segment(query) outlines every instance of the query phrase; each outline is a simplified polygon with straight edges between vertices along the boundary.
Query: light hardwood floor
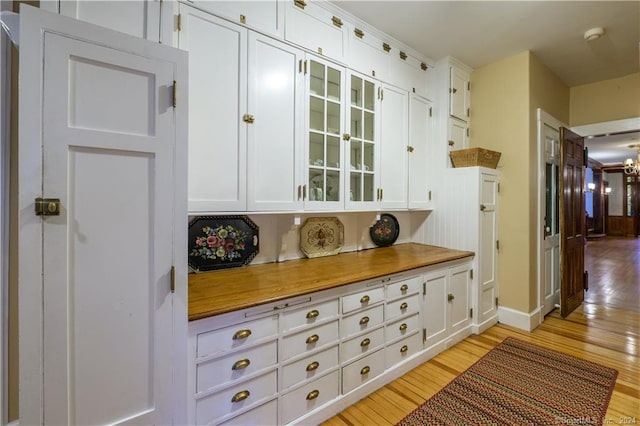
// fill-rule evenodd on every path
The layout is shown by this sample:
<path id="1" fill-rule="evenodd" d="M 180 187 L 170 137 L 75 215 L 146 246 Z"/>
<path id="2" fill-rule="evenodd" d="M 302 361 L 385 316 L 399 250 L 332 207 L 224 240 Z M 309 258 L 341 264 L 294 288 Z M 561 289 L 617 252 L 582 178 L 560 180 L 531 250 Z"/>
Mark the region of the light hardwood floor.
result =
<path id="1" fill-rule="evenodd" d="M 590 275 L 590 289 L 583 304 L 565 319 L 561 319 L 557 311 L 553 311 L 538 328 L 529 333 L 506 325 L 498 324 L 480 335 L 473 335 L 398 379 L 392 382 L 325 422 L 323 426 L 368 425 L 394 425 L 415 408 L 434 394 L 507 337 L 511 336 L 615 368 L 619 373 L 606 416 L 602 424 L 640 424 L 640 299 L 640 239 L 604 239 L 595 244 L 589 241 L 585 259 L 586 270 L 594 270 Z"/>

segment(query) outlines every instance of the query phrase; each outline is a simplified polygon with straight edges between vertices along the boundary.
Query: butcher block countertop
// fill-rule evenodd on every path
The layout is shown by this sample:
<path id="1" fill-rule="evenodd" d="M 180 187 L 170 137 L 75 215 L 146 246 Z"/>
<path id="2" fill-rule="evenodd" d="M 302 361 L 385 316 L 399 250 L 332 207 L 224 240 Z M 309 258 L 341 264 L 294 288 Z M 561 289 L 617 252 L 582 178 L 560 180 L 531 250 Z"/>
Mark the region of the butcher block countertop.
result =
<path id="1" fill-rule="evenodd" d="M 473 256 L 473 252 L 454 250 L 433 246 L 411 243 L 390 246 L 317 258 L 301 259 L 193 274 L 188 275 L 188 319 L 191 321 L 269 303 L 383 276 L 441 263 Z"/>

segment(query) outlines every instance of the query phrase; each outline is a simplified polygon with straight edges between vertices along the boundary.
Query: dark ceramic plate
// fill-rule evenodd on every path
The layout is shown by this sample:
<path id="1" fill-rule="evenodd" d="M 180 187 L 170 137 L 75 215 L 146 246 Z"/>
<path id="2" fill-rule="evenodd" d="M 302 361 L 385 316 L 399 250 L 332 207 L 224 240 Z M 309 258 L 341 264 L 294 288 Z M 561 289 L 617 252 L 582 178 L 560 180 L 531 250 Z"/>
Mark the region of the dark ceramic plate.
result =
<path id="1" fill-rule="evenodd" d="M 195 272 L 238 267 L 249 264 L 259 251 L 259 227 L 246 216 L 201 216 L 193 219 L 189 224 L 188 239 L 188 264 Z"/>
<path id="2" fill-rule="evenodd" d="M 390 214 L 381 214 L 379 219 L 374 225 L 370 227 L 370 236 L 373 242 L 378 246 L 383 247 L 392 245 L 398 238 L 400 230 L 399 224 L 396 217 Z"/>

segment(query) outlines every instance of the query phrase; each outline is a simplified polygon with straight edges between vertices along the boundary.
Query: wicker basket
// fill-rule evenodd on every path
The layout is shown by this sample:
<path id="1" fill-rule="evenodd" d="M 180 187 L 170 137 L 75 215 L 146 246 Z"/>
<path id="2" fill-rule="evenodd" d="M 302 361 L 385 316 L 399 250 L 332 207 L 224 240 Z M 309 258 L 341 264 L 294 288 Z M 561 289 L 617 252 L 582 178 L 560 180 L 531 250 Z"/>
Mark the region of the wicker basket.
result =
<path id="1" fill-rule="evenodd" d="M 452 163 L 455 168 L 464 167 L 481 166 L 495 169 L 501 156 L 500 152 L 493 151 L 482 148 L 470 148 L 468 149 L 455 150 L 450 152 L 450 156 Z"/>

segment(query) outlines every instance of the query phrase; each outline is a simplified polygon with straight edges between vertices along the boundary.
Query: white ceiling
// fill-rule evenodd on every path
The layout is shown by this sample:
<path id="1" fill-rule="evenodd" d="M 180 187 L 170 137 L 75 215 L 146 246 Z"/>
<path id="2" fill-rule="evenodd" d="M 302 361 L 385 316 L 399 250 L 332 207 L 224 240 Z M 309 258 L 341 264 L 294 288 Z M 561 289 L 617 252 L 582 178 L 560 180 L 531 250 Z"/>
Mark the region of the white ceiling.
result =
<path id="1" fill-rule="evenodd" d="M 640 29 L 640 1 L 437 1 L 417 0 L 413 1 L 391 0 L 333 0 L 334 4 L 434 60 L 447 56 L 453 56 L 475 69 L 529 50 L 569 87 L 625 76 L 639 71 Z M 636 151 L 627 147 L 631 143 L 639 143 L 639 133 L 586 139 L 591 157 L 604 164 L 613 164 L 636 155 Z M 584 38 L 584 32 L 594 27 L 603 27 L 606 33 L 599 39 L 587 42 Z"/>

